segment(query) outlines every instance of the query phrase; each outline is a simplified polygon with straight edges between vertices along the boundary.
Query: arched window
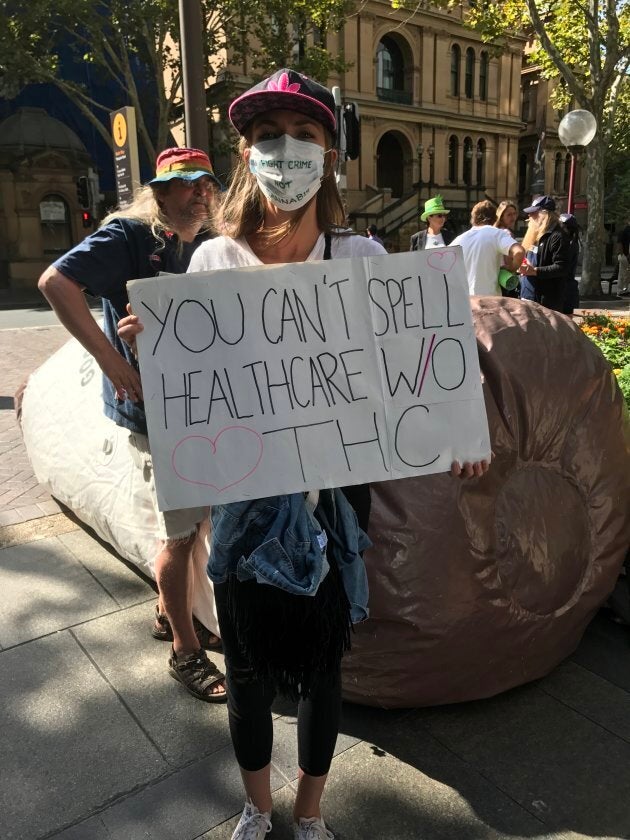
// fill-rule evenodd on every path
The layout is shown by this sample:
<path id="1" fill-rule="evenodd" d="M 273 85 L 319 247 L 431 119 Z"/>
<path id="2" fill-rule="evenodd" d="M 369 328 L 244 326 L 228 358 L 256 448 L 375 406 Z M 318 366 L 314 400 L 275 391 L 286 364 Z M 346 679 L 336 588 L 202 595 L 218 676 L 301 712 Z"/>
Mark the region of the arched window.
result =
<path id="1" fill-rule="evenodd" d="M 480 55 L 479 76 L 479 96 L 480 100 L 485 101 L 487 100 L 488 86 L 488 79 L 489 59 L 487 51 L 482 51 Z"/>
<path id="2" fill-rule="evenodd" d="M 527 155 L 523 153 L 519 156 L 518 177 L 518 191 L 519 195 L 523 195 L 526 193 L 527 183 Z"/>
<path id="3" fill-rule="evenodd" d="M 471 48 L 466 49 L 465 72 L 465 96 L 470 99 L 473 97 L 474 91 L 474 78 L 475 56 L 475 51 Z"/>
<path id="4" fill-rule="evenodd" d="M 456 44 L 454 44 L 451 49 L 451 94 L 454 96 L 459 96 L 460 90 L 460 75 L 461 53 L 460 47 Z"/>
<path id="5" fill-rule="evenodd" d="M 62 195 L 50 194 L 43 197 L 39 205 L 39 209 L 42 238 L 43 254 L 62 254 L 69 250 L 72 245 L 72 234 L 68 206 Z"/>
<path id="6" fill-rule="evenodd" d="M 448 165 L 448 177 L 450 182 L 454 184 L 457 183 L 458 175 L 459 142 L 457 136 L 453 135 L 449 138 Z"/>
<path id="7" fill-rule="evenodd" d="M 485 183 L 485 171 L 486 149 L 486 144 L 484 140 L 480 139 L 477 144 L 476 155 L 476 184 L 482 187 Z"/>
<path id="8" fill-rule="evenodd" d="M 464 139 L 463 150 L 463 177 L 464 183 L 468 185 L 472 184 L 473 145 L 472 141 L 469 136 Z"/>
<path id="9" fill-rule="evenodd" d="M 565 162 L 564 171 L 563 188 L 563 192 L 568 194 L 569 186 L 570 175 L 571 165 L 571 154 L 567 153 L 565 157 L 564 164 Z"/>
<path id="10" fill-rule="evenodd" d="M 402 52 L 395 40 L 389 36 L 384 36 L 379 43 L 377 50 L 377 97 L 391 101 L 402 101 L 396 94 L 405 92 L 405 83 L 404 60 Z"/>
<path id="11" fill-rule="evenodd" d="M 561 190 L 562 180 L 563 158 L 562 154 L 558 151 L 555 155 L 554 164 L 554 177 L 553 182 L 554 188 L 554 192 L 559 193 Z"/>

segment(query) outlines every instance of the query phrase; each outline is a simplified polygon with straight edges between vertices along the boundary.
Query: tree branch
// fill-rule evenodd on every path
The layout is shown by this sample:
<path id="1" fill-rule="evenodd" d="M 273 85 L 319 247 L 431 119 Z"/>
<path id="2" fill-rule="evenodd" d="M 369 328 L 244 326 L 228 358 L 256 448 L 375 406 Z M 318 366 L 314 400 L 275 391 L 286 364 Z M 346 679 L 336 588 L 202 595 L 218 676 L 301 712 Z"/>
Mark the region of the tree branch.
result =
<path id="1" fill-rule="evenodd" d="M 535 0 L 525 0 L 532 24 L 536 35 L 540 41 L 541 45 L 551 58 L 558 68 L 570 91 L 580 105 L 588 110 L 592 110 L 592 106 L 585 94 L 584 90 L 572 70 L 563 59 L 559 50 L 550 39 L 546 31 L 544 24 L 541 19 Z"/>

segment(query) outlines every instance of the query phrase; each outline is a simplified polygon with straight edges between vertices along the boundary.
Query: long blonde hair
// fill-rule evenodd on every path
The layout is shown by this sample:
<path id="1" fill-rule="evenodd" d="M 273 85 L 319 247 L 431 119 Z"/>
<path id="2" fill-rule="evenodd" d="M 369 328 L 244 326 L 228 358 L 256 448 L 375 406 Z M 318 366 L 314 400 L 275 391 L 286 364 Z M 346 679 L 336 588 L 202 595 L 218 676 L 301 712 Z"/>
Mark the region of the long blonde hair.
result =
<path id="1" fill-rule="evenodd" d="M 517 205 L 513 202 L 509 200 L 504 200 L 499 203 L 496 209 L 496 219 L 494 223 L 494 227 L 507 229 L 505 225 L 503 224 L 502 219 L 505 212 L 508 208 L 514 209 L 517 213 L 518 218 L 518 209 Z"/>
<path id="2" fill-rule="evenodd" d="M 534 220 L 530 217 L 526 233 L 521 243 L 526 252 L 539 242 L 542 237 L 550 228 L 559 223 L 559 218 L 558 214 L 552 211 L 540 210 L 538 218 Z"/>
<path id="3" fill-rule="evenodd" d="M 258 233 L 267 245 L 276 244 L 296 230 L 306 212 L 310 202 L 292 214 L 284 224 L 264 231 L 264 200 L 255 177 L 250 171 L 242 153 L 251 145 L 250 131 L 238 141 L 238 161 L 234 168 L 230 185 L 219 212 L 215 227 L 217 233 L 234 239 Z M 317 222 L 319 229 L 325 233 L 336 232 L 345 226 L 345 211 L 336 184 L 334 166 L 331 155 L 325 155 L 323 181 L 315 197 L 317 213 Z M 326 147 L 331 148 L 333 138 L 325 128 Z"/>
<path id="4" fill-rule="evenodd" d="M 165 244 L 165 234 L 174 230 L 173 223 L 165 216 L 160 199 L 168 191 L 170 182 L 166 182 L 153 185 L 145 185 L 135 190 L 132 203 L 117 208 L 106 216 L 101 222 L 100 228 L 117 219 L 135 220 L 147 226 L 162 248 Z M 211 218 L 203 222 L 199 232 L 211 229 Z"/>

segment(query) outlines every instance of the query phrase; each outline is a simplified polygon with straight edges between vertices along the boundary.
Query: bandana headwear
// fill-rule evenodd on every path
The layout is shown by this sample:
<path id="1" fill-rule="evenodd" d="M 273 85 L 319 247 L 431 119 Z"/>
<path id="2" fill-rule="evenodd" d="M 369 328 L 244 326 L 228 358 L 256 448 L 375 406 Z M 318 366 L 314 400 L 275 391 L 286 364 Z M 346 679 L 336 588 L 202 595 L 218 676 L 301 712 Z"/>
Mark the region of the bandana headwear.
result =
<path id="1" fill-rule="evenodd" d="M 311 79 L 293 70 L 285 68 L 278 71 L 268 78 L 257 84 L 233 101 L 229 109 L 229 118 L 239 133 L 243 135 L 246 128 L 253 118 L 272 109 L 284 109 L 298 112 L 310 117 L 328 129 L 334 137 L 336 133 L 335 102 L 332 94 L 328 89 Z"/>
<path id="2" fill-rule="evenodd" d="M 214 173 L 209 157 L 204 151 L 192 148 L 174 147 L 162 151 L 158 156 L 156 162 L 156 175 L 148 184 L 164 183 L 176 178 L 188 181 L 193 181 L 205 176 L 210 177 L 221 190 L 222 185 Z"/>

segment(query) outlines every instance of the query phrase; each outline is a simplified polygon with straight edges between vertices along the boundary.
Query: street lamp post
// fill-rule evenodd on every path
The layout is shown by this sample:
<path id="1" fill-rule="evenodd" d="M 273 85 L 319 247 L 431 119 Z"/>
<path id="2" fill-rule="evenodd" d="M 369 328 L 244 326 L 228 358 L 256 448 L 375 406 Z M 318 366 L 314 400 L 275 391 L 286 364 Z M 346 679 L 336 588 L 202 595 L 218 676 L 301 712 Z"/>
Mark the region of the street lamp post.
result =
<path id="1" fill-rule="evenodd" d="M 483 151 L 479 148 L 477 148 L 476 152 L 477 168 L 476 177 L 477 195 L 477 199 L 479 199 L 479 191 L 485 191 L 485 187 L 483 183 L 483 169 L 482 162 L 484 155 Z"/>
<path id="2" fill-rule="evenodd" d="M 559 138 L 571 155 L 571 159 L 567 208 L 567 213 L 573 213 L 574 205 L 575 177 L 575 166 L 578 153 L 592 141 L 597 131 L 597 123 L 595 117 L 590 111 L 582 110 L 575 110 L 567 113 L 562 119 L 558 128 Z"/>
<path id="3" fill-rule="evenodd" d="M 418 213 L 420 214 L 422 205 L 421 196 L 423 187 L 428 185 L 429 193 L 429 198 L 432 191 L 434 180 L 434 148 L 431 144 L 426 150 L 429 160 L 430 169 L 428 182 L 423 181 L 422 174 L 422 166 L 425 149 L 420 142 L 416 147 L 416 151 L 418 163 L 417 202 Z"/>
<path id="4" fill-rule="evenodd" d="M 179 0 L 179 14 L 181 34 L 181 63 L 184 94 L 185 128 L 186 144 L 190 147 L 199 148 L 206 152 L 209 151 L 204 69 L 203 20 L 201 5 L 199 0 Z"/>
<path id="5" fill-rule="evenodd" d="M 417 208 L 418 214 L 420 214 L 421 206 L 421 192 L 423 183 L 422 178 L 422 163 L 424 151 L 424 147 L 421 142 L 416 147 L 417 158 L 418 162 L 418 171 L 417 194 Z"/>
<path id="6" fill-rule="evenodd" d="M 471 205 L 470 197 L 472 181 L 472 166 L 473 152 L 471 147 L 465 150 L 465 162 L 464 177 L 466 192 L 466 212 L 470 213 Z"/>

